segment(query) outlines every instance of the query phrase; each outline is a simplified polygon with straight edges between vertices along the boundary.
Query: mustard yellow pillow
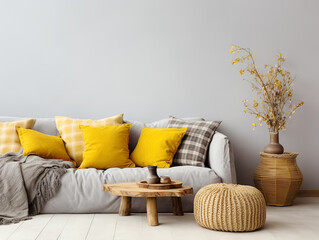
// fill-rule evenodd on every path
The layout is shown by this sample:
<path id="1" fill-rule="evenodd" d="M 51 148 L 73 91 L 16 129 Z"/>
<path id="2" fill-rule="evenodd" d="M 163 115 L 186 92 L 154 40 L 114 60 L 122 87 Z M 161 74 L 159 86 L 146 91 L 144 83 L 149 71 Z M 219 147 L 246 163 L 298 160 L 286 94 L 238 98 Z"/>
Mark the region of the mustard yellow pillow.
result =
<path id="1" fill-rule="evenodd" d="M 123 114 L 118 114 L 118 115 L 111 117 L 103 119 L 98 120 L 94 120 L 74 119 L 66 117 L 58 116 L 55 117 L 56 123 L 57 128 L 65 144 L 68 155 L 74 160 L 76 161 L 77 166 L 80 166 L 82 161 L 82 156 L 84 148 L 84 144 L 83 135 L 81 130 L 79 126 L 81 125 L 94 126 L 103 126 L 114 125 L 123 123 Z"/>
<path id="2" fill-rule="evenodd" d="M 23 155 L 29 155 L 34 154 L 39 156 L 43 158 L 58 159 L 66 160 L 67 161 L 71 161 L 71 160 L 66 151 L 63 140 L 60 136 L 55 136 L 44 134 L 40 132 L 34 130 L 22 128 L 17 128 L 17 130 L 23 150 Z"/>
<path id="3" fill-rule="evenodd" d="M 83 155 L 83 160 L 79 168 L 90 168 L 105 169 L 115 167 L 122 168 L 131 167 L 135 167 L 135 165 L 129 158 L 129 150 L 128 146 L 129 142 L 129 136 L 131 124 L 122 124 L 120 125 L 97 127 L 79 125 L 82 131 L 85 144 Z"/>
<path id="4" fill-rule="evenodd" d="M 150 165 L 156 165 L 160 168 L 169 168 L 172 163 L 175 154 L 186 132 L 187 128 L 155 128 L 143 127 L 142 131 L 137 144 L 135 148 L 130 157 L 133 162 L 138 166 L 144 167 Z"/>
<path id="5" fill-rule="evenodd" d="M 8 152 L 19 152 L 21 148 L 19 137 L 16 130 L 17 127 L 30 128 L 32 128 L 35 122 L 35 119 L 25 119 L 27 120 L 23 120 L 12 122 L 0 122 L 0 154 L 4 154 Z"/>

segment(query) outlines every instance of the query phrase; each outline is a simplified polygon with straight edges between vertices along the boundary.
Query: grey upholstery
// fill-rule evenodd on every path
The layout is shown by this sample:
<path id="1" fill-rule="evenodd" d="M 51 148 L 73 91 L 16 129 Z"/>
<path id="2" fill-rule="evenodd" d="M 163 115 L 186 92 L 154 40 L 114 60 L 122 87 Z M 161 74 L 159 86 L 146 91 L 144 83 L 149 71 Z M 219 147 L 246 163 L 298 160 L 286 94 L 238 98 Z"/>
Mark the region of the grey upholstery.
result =
<path id="1" fill-rule="evenodd" d="M 111 213 L 118 212 L 121 198 L 102 191 L 102 187 L 103 183 L 130 182 L 134 182 L 144 180 L 147 174 L 147 168 L 128 168 L 122 169 L 116 168 L 112 168 L 107 170 L 85 169 L 69 169 L 67 173 L 62 177 L 62 185 L 57 195 L 47 202 L 42 212 L 45 213 L 80 213 L 107 212 Z M 181 181 L 186 185 L 192 186 L 195 194 L 202 186 L 214 183 L 220 183 L 221 180 L 212 169 L 208 168 L 189 166 L 180 166 L 163 169 L 158 169 L 158 175 L 168 175 L 173 179 L 177 179 Z M 163 197 L 158 199 L 158 208 L 159 212 L 171 212 L 171 202 L 170 198 Z M 135 198 L 132 201 L 132 212 L 145 212 L 145 199 Z M 188 195 L 182 199 L 184 211 L 189 212 L 193 211 L 193 201 L 194 195 Z"/>

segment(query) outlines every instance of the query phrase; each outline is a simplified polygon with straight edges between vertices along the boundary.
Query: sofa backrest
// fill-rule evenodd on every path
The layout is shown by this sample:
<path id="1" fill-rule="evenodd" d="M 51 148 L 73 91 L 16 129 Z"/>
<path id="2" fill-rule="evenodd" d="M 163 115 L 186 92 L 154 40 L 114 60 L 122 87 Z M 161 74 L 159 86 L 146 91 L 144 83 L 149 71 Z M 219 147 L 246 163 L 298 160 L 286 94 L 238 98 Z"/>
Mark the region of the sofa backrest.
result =
<path id="1" fill-rule="evenodd" d="M 169 119 L 168 118 L 150 123 L 145 123 L 137 121 L 135 121 L 125 120 L 126 123 L 131 123 L 131 129 L 129 139 L 129 147 L 130 151 L 133 151 L 137 143 L 143 127 L 146 126 L 146 127 L 159 128 L 167 128 Z M 56 127 L 55 119 L 53 118 L 36 118 L 36 121 L 34 126 L 33 129 L 34 130 L 50 135 L 59 136 L 59 133 Z M 0 116 L 0 122 L 10 122 L 22 120 L 28 118 L 14 117 L 10 117 Z M 205 119 L 199 118 L 182 118 L 185 120 L 190 121 L 194 121 L 203 120 Z"/>
<path id="2" fill-rule="evenodd" d="M 34 130 L 50 135 L 58 136 L 59 134 L 59 133 L 56 127 L 55 119 L 53 118 L 36 118 L 36 121 L 34 126 L 33 129 Z M 0 117 L 0 122 L 10 122 L 22 120 L 28 118 L 14 117 Z"/>

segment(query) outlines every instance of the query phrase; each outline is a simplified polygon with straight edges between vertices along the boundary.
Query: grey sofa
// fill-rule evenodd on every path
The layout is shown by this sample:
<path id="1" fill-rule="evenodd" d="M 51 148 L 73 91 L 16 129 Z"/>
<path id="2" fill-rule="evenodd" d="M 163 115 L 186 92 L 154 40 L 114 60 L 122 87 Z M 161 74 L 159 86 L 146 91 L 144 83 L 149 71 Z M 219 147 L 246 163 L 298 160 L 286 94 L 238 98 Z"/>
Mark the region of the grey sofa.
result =
<path id="1" fill-rule="evenodd" d="M 68 169 L 67 173 L 62 177 L 62 182 L 61 187 L 57 195 L 48 201 L 41 213 L 114 213 L 118 211 L 120 203 L 120 197 L 114 196 L 109 193 L 101 191 L 103 183 L 130 182 L 134 182 L 144 180 L 147 174 L 147 169 L 137 167 L 121 169 L 117 168 L 112 168 L 104 170 L 90 169 Z M 186 185 L 192 186 L 194 190 L 194 195 L 189 195 L 182 198 L 183 208 L 185 212 L 191 212 L 193 209 L 193 201 L 195 193 L 203 186 L 214 183 L 236 183 L 236 177 L 233 152 L 228 138 L 220 132 L 216 132 L 210 145 L 206 165 L 206 167 L 184 166 L 177 166 L 166 169 L 158 169 L 158 175 L 167 175 L 174 179 L 182 181 Z M 129 121 L 132 125 L 130 135 L 130 150 L 132 151 L 136 145 L 143 126 L 162 128 L 167 127 L 168 119 L 164 119 L 159 121 L 147 124 L 135 121 Z M 59 135 L 56 127 L 54 118 L 38 118 L 33 129 L 46 134 L 55 135 Z M 132 212 L 145 212 L 145 198 L 134 198 L 132 201 Z M 171 212 L 171 202 L 169 198 L 158 198 L 158 212 Z M 21 120 L 23 118 L 11 117 L 0 117 L 0 122 L 5 122 Z M 196 118 L 189 118 L 185 120 L 199 120 Z"/>

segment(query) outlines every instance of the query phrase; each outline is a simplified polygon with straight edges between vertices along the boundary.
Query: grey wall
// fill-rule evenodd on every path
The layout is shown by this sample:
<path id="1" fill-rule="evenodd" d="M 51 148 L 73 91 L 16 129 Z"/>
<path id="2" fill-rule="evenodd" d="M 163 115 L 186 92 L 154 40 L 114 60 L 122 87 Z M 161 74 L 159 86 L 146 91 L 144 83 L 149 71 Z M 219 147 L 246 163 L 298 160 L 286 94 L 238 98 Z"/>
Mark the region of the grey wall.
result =
<path id="1" fill-rule="evenodd" d="M 120 1 L 90 0 L 2 1 L 0 3 L 0 79 L 1 83 L 0 108 L 1 115 L 47 117 L 58 115 L 83 118 L 101 118 L 123 112 L 126 118 L 143 121 L 153 121 L 172 115 L 179 117 L 198 116 L 213 120 L 223 120 L 220 130 L 229 136 L 235 148 L 238 179 L 240 183 L 252 184 L 253 172 L 259 162 L 259 153 L 268 141 L 268 133 L 265 127 L 252 131 L 251 124 L 254 119 L 243 114 L 242 99 L 253 97 L 248 84 L 241 80 L 237 67 L 230 64 L 232 57 L 228 52 L 231 45 L 236 44 L 251 48 L 257 57 L 257 64 L 274 63 L 276 54 L 281 51 L 288 60 L 286 67 L 297 76 L 294 94 L 296 101 L 304 100 L 305 104 L 295 115 L 287 130 L 281 133 L 281 142 L 288 151 L 299 152 L 298 163 L 304 175 L 303 189 L 319 189 L 318 129 L 319 115 L 318 109 L 319 97 L 318 64 L 319 44 L 319 0 L 272 0 L 262 1 L 250 0 L 213 1 L 195 0 L 124 0 Z"/>

